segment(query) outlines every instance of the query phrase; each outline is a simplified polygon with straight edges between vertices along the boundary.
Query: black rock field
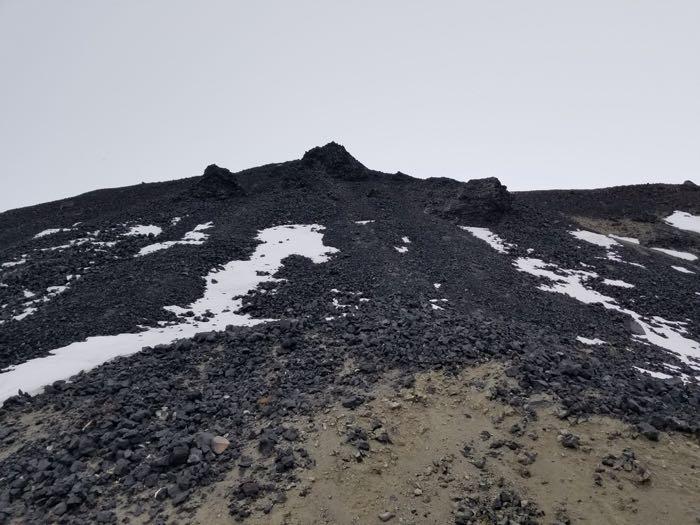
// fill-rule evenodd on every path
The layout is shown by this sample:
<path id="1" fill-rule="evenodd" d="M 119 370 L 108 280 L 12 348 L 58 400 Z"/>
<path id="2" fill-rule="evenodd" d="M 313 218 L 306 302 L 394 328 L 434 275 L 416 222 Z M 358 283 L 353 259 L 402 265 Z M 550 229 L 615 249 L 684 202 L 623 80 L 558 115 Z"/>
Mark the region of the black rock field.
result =
<path id="1" fill-rule="evenodd" d="M 541 437 L 546 405 L 563 430 L 551 454 L 594 455 L 580 428 L 593 420 L 621 426 L 632 447 L 684 446 L 697 455 L 700 418 L 700 188 L 691 182 L 681 185 L 652 184 L 601 189 L 511 192 L 495 178 L 459 181 L 378 172 L 364 166 L 336 142 L 307 151 L 301 159 L 233 173 L 214 164 L 192 178 L 106 190 L 0 213 L 0 523 L 544 523 L 597 522 L 577 507 L 575 486 L 564 510 L 522 483 L 544 459 L 523 448 Z M 427 502 L 427 487 L 410 485 L 383 500 L 381 512 L 364 512 L 360 503 L 312 514 L 312 496 L 323 480 L 321 418 L 336 412 L 351 417 L 335 447 L 348 455 L 347 469 L 362 468 L 384 450 L 394 463 L 419 461 L 387 418 L 431 401 L 402 401 L 379 418 L 379 406 L 393 395 L 407 395 L 436 374 L 463 397 L 486 391 L 489 403 L 518 419 L 504 438 L 486 437 L 476 415 L 454 427 L 464 441 L 447 456 L 425 461 L 442 479 Z M 605 472 L 634 473 L 638 501 L 659 484 L 641 454 L 622 447 L 587 474 L 586 490 L 599 490 Z M 700 463 L 679 453 L 667 466 L 697 469 L 676 490 L 692 501 L 678 521 L 700 519 Z M 510 477 L 493 465 L 507 455 L 518 456 L 520 474 Z M 656 518 L 621 509 L 615 523 L 652 523 Z M 463 462 L 474 486 L 457 488 Z M 463 375 L 487 369 L 492 385 Z M 468 431 L 483 436 L 466 445 Z"/>

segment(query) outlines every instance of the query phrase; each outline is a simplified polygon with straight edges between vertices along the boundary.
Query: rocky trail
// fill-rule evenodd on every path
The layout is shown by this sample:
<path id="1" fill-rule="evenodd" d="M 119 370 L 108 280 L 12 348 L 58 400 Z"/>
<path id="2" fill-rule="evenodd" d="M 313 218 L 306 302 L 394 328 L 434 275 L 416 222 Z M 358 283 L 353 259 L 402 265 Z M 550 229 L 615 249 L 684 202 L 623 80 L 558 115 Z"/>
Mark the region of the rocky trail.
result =
<path id="1" fill-rule="evenodd" d="M 0 215 L 0 523 L 321 523 L 697 523 L 700 518 L 700 189 L 695 184 L 634 186 L 596 190 L 511 193 L 494 178 L 461 182 L 380 173 L 365 167 L 340 146 L 333 143 L 308 151 L 302 159 L 234 173 L 212 165 L 200 177 L 96 192 Z"/>

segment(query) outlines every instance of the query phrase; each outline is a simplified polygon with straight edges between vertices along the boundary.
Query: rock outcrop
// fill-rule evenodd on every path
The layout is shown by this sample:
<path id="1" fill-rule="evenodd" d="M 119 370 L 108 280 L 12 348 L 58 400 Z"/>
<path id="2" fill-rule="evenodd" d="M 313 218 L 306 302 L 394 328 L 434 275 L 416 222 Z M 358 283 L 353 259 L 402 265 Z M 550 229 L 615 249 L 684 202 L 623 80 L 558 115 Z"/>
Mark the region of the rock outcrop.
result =
<path id="1" fill-rule="evenodd" d="M 512 198 L 506 187 L 495 177 L 480 179 L 472 179 L 465 183 L 454 197 L 450 198 L 443 204 L 432 207 L 429 211 L 445 218 L 458 219 L 472 225 L 486 224 L 496 222 L 507 212 L 511 209 Z"/>
<path id="2" fill-rule="evenodd" d="M 206 198 L 223 199 L 245 195 L 245 191 L 237 181 L 235 175 L 227 169 L 219 167 L 215 164 L 210 164 L 205 170 L 203 174 L 195 183 L 188 193 L 193 196 L 199 198 Z"/>
<path id="3" fill-rule="evenodd" d="M 367 178 L 369 174 L 369 170 L 349 153 L 343 146 L 334 142 L 331 142 L 321 147 L 315 147 L 305 153 L 301 160 L 305 168 L 323 172 L 328 175 L 345 180 L 363 180 Z"/>

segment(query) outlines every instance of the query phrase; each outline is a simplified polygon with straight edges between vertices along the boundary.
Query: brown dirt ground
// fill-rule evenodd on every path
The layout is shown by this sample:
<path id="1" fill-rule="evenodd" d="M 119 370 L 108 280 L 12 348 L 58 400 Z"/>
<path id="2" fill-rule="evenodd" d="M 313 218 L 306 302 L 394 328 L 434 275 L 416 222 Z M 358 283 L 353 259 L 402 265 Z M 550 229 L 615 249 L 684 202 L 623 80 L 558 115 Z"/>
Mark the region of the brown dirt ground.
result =
<path id="1" fill-rule="evenodd" d="M 543 395 L 531 401 L 537 406 L 538 420 L 527 423 L 518 411 L 488 397 L 489 387 L 504 377 L 500 365 L 488 364 L 451 378 L 435 373 L 418 376 L 415 388 L 398 393 L 387 387 L 378 389 L 377 398 L 354 411 L 335 406 L 313 420 L 296 423 L 317 466 L 301 473 L 302 483 L 289 487 L 287 503 L 275 505 L 269 514 L 255 513 L 246 523 L 281 525 L 350 524 L 380 523 L 378 515 L 387 511 L 396 514 L 388 523 L 417 524 L 454 524 L 452 497 L 499 490 L 498 484 L 514 488 L 522 498 L 536 503 L 543 512 L 542 523 L 550 523 L 565 515 L 574 523 L 609 524 L 665 523 L 686 524 L 700 522 L 700 447 L 696 441 L 682 435 L 663 434 L 658 443 L 637 435 L 629 426 L 611 418 L 595 417 L 573 423 L 556 417 L 557 406 Z M 196 513 L 193 521 L 209 525 L 231 523 L 226 495 L 239 478 L 233 470 L 227 479 L 215 485 Z M 345 443 L 346 426 L 359 425 L 368 429 L 373 417 L 382 421 L 393 444 L 371 443 L 372 450 L 363 462 L 356 462 L 354 448 Z M 624 448 L 632 448 L 639 463 L 652 475 L 650 481 L 643 482 L 639 473 L 601 466 L 601 461 L 606 454 L 620 455 Z M 496 439 L 514 440 L 523 445 L 523 450 L 537 454 L 536 461 L 526 467 L 517 462 L 519 452 L 505 447 L 492 451 L 488 445 Z M 557 439 L 562 428 L 581 437 L 580 449 L 565 449 Z M 481 471 L 459 452 L 466 443 L 474 447 L 473 457 L 486 457 L 486 466 Z M 508 432 L 514 423 L 527 424 L 525 435 L 516 438 Z M 598 467 L 601 485 L 593 482 Z M 493 436 L 482 440 L 484 430 Z"/>

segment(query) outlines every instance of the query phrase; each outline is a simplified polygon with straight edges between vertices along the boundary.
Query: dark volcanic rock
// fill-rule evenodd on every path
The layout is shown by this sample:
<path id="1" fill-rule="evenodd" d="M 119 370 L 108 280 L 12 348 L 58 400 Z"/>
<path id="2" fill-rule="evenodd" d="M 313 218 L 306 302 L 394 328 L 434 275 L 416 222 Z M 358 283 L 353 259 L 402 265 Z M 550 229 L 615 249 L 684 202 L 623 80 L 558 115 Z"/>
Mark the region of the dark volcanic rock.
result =
<path id="1" fill-rule="evenodd" d="M 495 177 L 480 179 L 472 179 L 462 185 L 457 195 L 450 197 L 444 205 L 436 207 L 431 211 L 443 217 L 460 220 L 463 224 L 477 226 L 497 222 L 512 206 L 512 197 L 505 186 Z"/>
<path id="2" fill-rule="evenodd" d="M 689 360 L 648 343 L 624 313 L 553 292 L 550 280 L 516 270 L 516 258 L 540 257 L 550 271 L 568 277 L 597 272 L 583 284 L 651 321 L 656 316 L 682 324 L 684 337 L 698 341 L 700 320 L 696 281 L 700 268 L 691 261 L 680 263 L 698 273 L 685 275 L 668 268 L 674 262 L 639 245 L 614 247 L 620 261 L 608 259 L 605 249 L 571 237 L 573 211 L 585 217 L 644 218 L 643 229 L 683 250 L 700 253 L 697 234 L 671 230 L 662 220 L 669 209 L 699 213 L 698 189 L 690 186 L 646 186 L 579 192 L 509 193 L 495 178 L 478 181 L 422 180 L 368 170 L 336 143 L 310 150 L 302 159 L 232 173 L 212 165 L 198 178 L 93 192 L 73 198 L 0 214 L 0 370 L 87 338 L 125 333 L 186 321 L 198 324 L 196 336 L 141 350 L 47 387 L 43 394 L 11 396 L 0 408 L 0 523 L 93 523 L 133 518 L 120 508 L 139 510 L 138 521 L 161 523 L 176 504 L 172 520 L 186 523 L 200 498 L 233 469 L 246 477 L 230 488 L 232 520 L 283 502 L 287 488 L 305 478 L 301 471 L 314 463 L 315 449 L 305 450 L 311 430 L 305 424 L 329 407 L 342 404 L 349 416 L 362 416 L 382 381 L 397 389 L 414 388 L 418 373 L 436 371 L 450 375 L 491 360 L 501 362 L 509 381 L 493 389 L 493 399 L 533 412 L 544 403 L 560 403 L 562 418 L 602 414 L 628 421 L 653 440 L 659 431 L 700 433 L 700 390 Z M 324 264 L 293 254 L 278 269 L 260 270 L 258 276 L 272 278 L 242 296 L 240 312 L 265 323 L 214 330 L 210 314 L 191 311 L 208 284 L 227 282 L 215 274 L 232 261 L 248 260 L 258 245 L 258 231 L 283 224 L 322 224 L 323 244 L 337 249 Z M 455 522 L 531 522 L 538 515 L 511 493 L 499 491 L 498 499 L 468 495 L 455 510 Z M 393 447 L 390 420 L 345 427 L 354 459 L 359 462 L 379 448 Z M 465 447 L 461 453 L 486 474 L 500 453 L 514 453 L 523 467 L 535 460 L 515 442 L 490 436 L 487 456 Z M 494 223 L 494 232 L 513 247 L 503 254 L 456 226 Z M 212 223 L 202 244 L 178 244 L 144 257 L 134 257 L 145 245 L 181 240 L 197 226 Z M 159 226 L 158 236 L 124 234 L 135 224 Z M 37 294 L 36 313 L 15 320 L 32 299 L 26 292 Z M 44 302 L 41 298 L 48 288 L 69 284 L 67 289 Z M 635 285 L 630 289 L 606 285 L 602 279 L 618 279 Z M 607 344 L 585 346 L 577 337 L 600 338 Z M 510 427 L 514 437 L 527 432 L 524 420 Z M 63 231 L 35 239 L 39 231 L 61 227 Z M 577 437 L 562 438 L 562 446 L 578 447 Z M 181 305 L 182 316 L 162 308 Z M 672 376 L 661 380 L 643 369 Z"/>
<path id="3" fill-rule="evenodd" d="M 324 146 L 313 148 L 305 153 L 301 161 L 302 165 L 307 168 L 321 171 L 338 178 L 346 180 L 363 180 L 367 178 L 369 174 L 369 170 L 352 156 L 347 151 L 343 146 L 333 142 Z"/>
<path id="4" fill-rule="evenodd" d="M 207 167 L 202 175 L 194 184 L 190 190 L 190 194 L 195 197 L 202 198 L 210 198 L 223 199 L 245 195 L 245 191 L 238 182 L 235 175 L 226 169 L 213 164 Z"/>

